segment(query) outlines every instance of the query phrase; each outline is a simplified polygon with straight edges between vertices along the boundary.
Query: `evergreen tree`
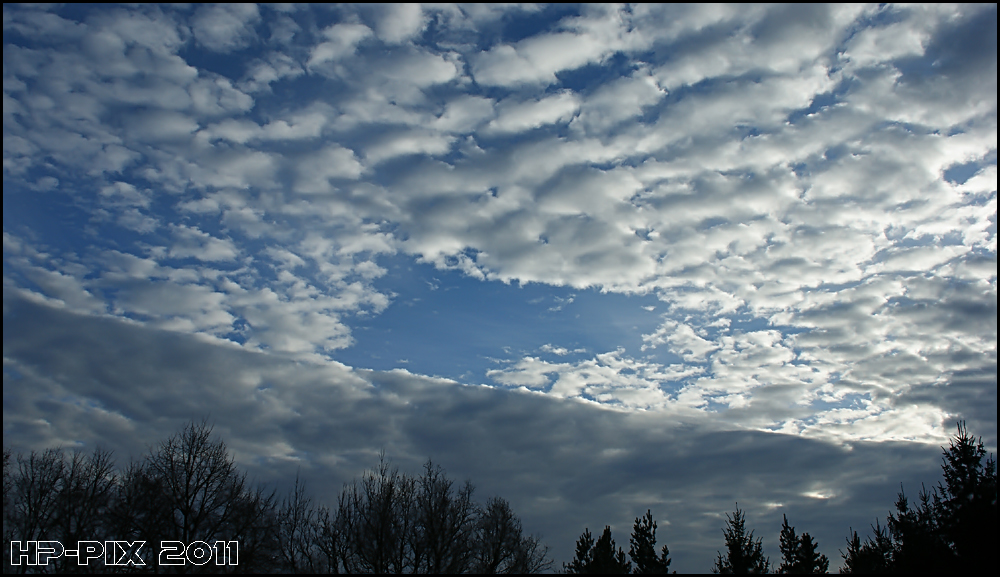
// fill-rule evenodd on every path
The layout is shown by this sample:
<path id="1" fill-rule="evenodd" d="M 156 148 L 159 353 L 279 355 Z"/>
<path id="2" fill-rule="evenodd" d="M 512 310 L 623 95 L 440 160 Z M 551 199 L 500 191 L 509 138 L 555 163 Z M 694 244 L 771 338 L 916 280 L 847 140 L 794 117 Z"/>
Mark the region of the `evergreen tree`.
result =
<path id="1" fill-rule="evenodd" d="M 848 551 L 842 554 L 845 561 L 843 572 L 962 572 L 987 573 L 995 562 L 993 550 L 997 541 L 997 504 L 996 461 L 986 453 L 982 440 L 969 435 L 964 422 L 958 422 L 958 433 L 953 437 L 949 449 L 942 449 L 944 483 L 939 483 L 931 494 L 924 488 L 919 495 L 919 504 L 912 509 L 902 489 L 895 504 L 896 512 L 889 514 L 887 527 L 873 526 L 875 533 L 863 545 L 855 532 L 848 540 Z"/>
<path id="2" fill-rule="evenodd" d="M 787 517 L 783 515 L 783 523 L 780 538 L 780 548 L 782 555 L 782 564 L 778 569 L 778 573 L 795 574 L 822 574 L 827 572 L 830 562 L 826 556 L 818 553 L 817 545 L 809 533 L 804 533 L 800 536 L 796 536 L 795 529 L 787 523 Z"/>
<path id="3" fill-rule="evenodd" d="M 583 574 L 588 573 L 593 561 L 593 552 L 594 540 L 588 528 L 585 528 L 584 532 L 578 540 L 576 544 L 575 558 L 568 564 L 564 564 L 564 572 L 572 574 Z"/>
<path id="4" fill-rule="evenodd" d="M 633 570 L 633 574 L 661 574 L 668 573 L 670 564 L 669 551 L 666 545 L 663 546 L 658 557 L 656 553 L 656 524 L 649 509 L 641 519 L 636 517 L 630 543 L 630 549 L 629 554 L 635 566 Z"/>
<path id="5" fill-rule="evenodd" d="M 893 545 L 891 537 L 888 531 L 877 523 L 873 528 L 873 536 L 867 538 L 863 544 L 860 540 L 857 533 L 852 530 L 852 537 L 847 539 L 848 549 L 846 553 L 842 552 L 844 563 L 840 573 L 860 574 L 881 573 L 887 573 L 892 570 L 893 562 Z"/>
<path id="6" fill-rule="evenodd" d="M 778 573 L 786 574 L 789 573 L 797 573 L 794 569 L 796 564 L 796 559 L 798 555 L 799 543 L 794 527 L 789 526 L 787 522 L 787 516 L 783 516 L 783 520 L 782 529 L 779 536 L 779 548 L 782 555 L 782 562 L 778 569 Z"/>
<path id="7" fill-rule="evenodd" d="M 624 552 L 620 547 L 616 549 L 615 542 L 612 536 L 610 526 L 606 526 L 602 536 L 596 541 L 593 551 L 593 568 L 595 573 L 620 574 L 628 574 L 631 570 L 631 562 L 627 560 Z"/>
<path id="8" fill-rule="evenodd" d="M 631 562 L 627 561 L 624 551 L 620 548 L 616 549 L 615 542 L 612 536 L 610 526 L 606 526 L 602 536 L 595 542 L 588 528 L 581 536 L 576 545 L 576 555 L 572 562 L 564 565 L 565 572 L 575 574 L 628 574 L 631 570 Z"/>
<path id="9" fill-rule="evenodd" d="M 737 503 L 737 509 L 731 517 L 728 513 L 726 526 L 723 530 L 725 538 L 727 553 L 725 559 L 720 552 L 716 564 L 712 569 L 713 573 L 732 574 L 739 574 L 752 573 L 759 574 L 768 572 L 770 565 L 768 558 L 763 555 L 761 538 L 753 539 L 753 531 L 747 532 L 745 526 L 745 513 L 739 509 Z"/>
<path id="10" fill-rule="evenodd" d="M 958 434 L 952 439 L 949 450 L 944 450 L 943 463 L 944 484 L 939 484 L 933 495 L 933 506 L 941 534 L 959 560 L 957 570 L 973 572 L 988 572 L 995 564 L 995 556 L 993 552 L 997 542 L 997 489 L 996 462 L 992 455 L 988 457 L 981 438 L 977 439 L 969 435 L 964 421 L 958 424 Z"/>
<path id="11" fill-rule="evenodd" d="M 797 561 L 802 573 L 813 574 L 823 574 L 827 573 L 829 566 L 829 560 L 824 554 L 820 554 L 817 550 L 817 544 L 813 539 L 809 533 L 803 533 L 800 537 L 800 546 L 799 555 Z"/>
<path id="12" fill-rule="evenodd" d="M 954 566 L 955 556 L 944 540 L 930 494 L 925 489 L 920 492 L 920 505 L 911 510 L 907 499 L 901 489 L 895 504 L 897 513 L 889 515 L 887 527 L 893 542 L 892 566 L 894 571 L 908 573 L 931 572 L 950 572 Z"/>

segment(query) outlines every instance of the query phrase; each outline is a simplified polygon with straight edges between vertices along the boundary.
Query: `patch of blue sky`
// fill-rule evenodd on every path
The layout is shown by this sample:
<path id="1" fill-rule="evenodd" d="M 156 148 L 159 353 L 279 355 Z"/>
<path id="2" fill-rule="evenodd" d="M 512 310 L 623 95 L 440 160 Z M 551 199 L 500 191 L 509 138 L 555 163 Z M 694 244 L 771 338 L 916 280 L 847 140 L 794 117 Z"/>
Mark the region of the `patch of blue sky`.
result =
<path id="1" fill-rule="evenodd" d="M 944 179 L 949 182 L 958 185 L 964 184 L 974 175 L 987 166 L 996 166 L 996 151 L 994 148 L 992 159 L 988 160 L 972 160 L 967 162 L 954 164 L 944 170 Z"/>
<path id="2" fill-rule="evenodd" d="M 458 271 L 437 269 L 402 255 L 379 260 L 388 273 L 374 283 L 376 290 L 395 295 L 391 304 L 379 314 L 358 316 L 344 320 L 351 327 L 354 345 L 331 354 L 334 359 L 354 366 L 379 370 L 402 368 L 415 372 L 474 382 L 486 382 L 485 371 L 498 368 L 499 361 L 517 360 L 525 356 L 543 356 L 564 362 L 582 359 L 621 348 L 629 354 L 639 357 L 643 334 L 655 331 L 661 316 L 643 308 L 663 305 L 652 295 L 626 295 L 532 283 L 522 285 L 479 280 Z M 566 351 L 562 355 L 551 353 L 557 349 Z"/>
<path id="3" fill-rule="evenodd" d="M 601 62 L 589 63 L 578 68 L 560 71 L 556 75 L 559 81 L 558 85 L 554 84 L 548 88 L 549 93 L 560 89 L 566 89 L 585 94 L 595 91 L 621 78 L 627 78 L 644 64 L 633 54 L 627 55 L 617 51 Z"/>
<path id="4" fill-rule="evenodd" d="M 4 230 L 17 234 L 30 234 L 58 249 L 66 249 L 79 245 L 80 239 L 79 231 L 89 229 L 92 223 L 92 214 L 80 207 L 82 199 L 80 195 L 64 194 L 65 190 L 79 186 L 93 185 L 84 181 L 69 183 L 62 180 L 56 181 L 51 175 L 40 173 L 24 180 L 36 182 L 36 189 L 28 188 L 16 180 L 4 178 L 3 213 L 3 222 Z"/>
<path id="5" fill-rule="evenodd" d="M 788 123 L 794 125 L 806 117 L 820 113 L 841 102 L 841 97 L 849 92 L 849 81 L 843 79 L 832 91 L 816 94 L 812 99 L 810 103 L 807 107 L 791 111 L 787 117 Z"/>
<path id="6" fill-rule="evenodd" d="M 499 38 L 488 34 L 482 34 L 480 48 L 486 49 L 498 42 L 513 43 L 550 31 L 553 25 L 566 18 L 572 18 L 581 14 L 581 6 L 573 4 L 554 3 L 540 6 L 533 6 L 527 9 L 505 12 L 502 17 Z"/>

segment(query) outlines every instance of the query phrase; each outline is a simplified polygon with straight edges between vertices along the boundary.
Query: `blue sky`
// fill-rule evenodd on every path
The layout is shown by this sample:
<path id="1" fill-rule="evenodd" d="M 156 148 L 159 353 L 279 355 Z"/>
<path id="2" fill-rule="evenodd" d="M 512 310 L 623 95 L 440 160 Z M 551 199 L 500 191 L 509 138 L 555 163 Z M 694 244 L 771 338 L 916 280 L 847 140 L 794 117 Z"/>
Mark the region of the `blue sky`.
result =
<path id="1" fill-rule="evenodd" d="M 12 448 L 111 446 L 123 460 L 193 419 L 210 415 L 244 467 L 281 487 L 300 470 L 320 497 L 332 501 L 341 484 L 372 465 L 380 449 L 413 470 L 428 457 L 510 501 L 562 564 L 583 528 L 612 524 L 622 544 L 634 518 L 651 507 L 681 571 L 704 571 L 714 557 L 724 514 L 739 500 L 775 558 L 782 512 L 837 564 L 847 526 L 864 527 L 890 505 L 898 483 L 936 480 L 939 449 L 961 418 L 996 451 L 996 6 L 618 6 L 254 6 L 256 5 L 4 7 L 4 440 Z"/>

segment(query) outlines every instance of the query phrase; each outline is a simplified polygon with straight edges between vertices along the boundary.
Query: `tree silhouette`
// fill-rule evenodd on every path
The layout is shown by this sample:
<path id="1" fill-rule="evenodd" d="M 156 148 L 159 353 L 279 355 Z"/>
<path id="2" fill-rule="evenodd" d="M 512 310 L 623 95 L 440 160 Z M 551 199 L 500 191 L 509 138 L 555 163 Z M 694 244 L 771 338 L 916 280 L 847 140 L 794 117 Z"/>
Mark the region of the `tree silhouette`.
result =
<path id="1" fill-rule="evenodd" d="M 75 451 L 69 458 L 61 449 L 48 449 L 41 453 L 31 452 L 28 457 L 16 456 L 17 471 L 11 471 L 14 459 L 12 453 L 4 450 L 4 546 L 11 552 L 11 541 L 57 541 L 63 544 L 86 540 L 101 540 L 109 535 L 108 510 L 113 498 L 116 480 L 111 453 L 98 449 L 88 456 Z M 61 555 L 50 564 L 57 571 L 94 571 L 93 567 L 77 567 L 77 563 Z M 5 572 L 13 570 L 11 557 L 5 557 Z M 21 563 L 18 570 L 23 573 L 28 567 Z"/>
<path id="2" fill-rule="evenodd" d="M 827 572 L 830 562 L 826 556 L 818 553 L 817 545 L 809 533 L 804 533 L 800 536 L 796 536 L 795 529 L 788 524 L 787 517 L 783 515 L 782 530 L 780 534 L 780 548 L 782 555 L 782 563 L 778 569 L 778 573 L 799 574 L 822 574 Z"/>
<path id="3" fill-rule="evenodd" d="M 564 569 L 567 573 L 580 574 L 628 574 L 631 569 L 631 563 L 627 560 L 624 552 L 621 548 L 617 548 L 611 532 L 610 526 L 606 526 L 600 538 L 595 542 L 587 527 L 576 544 L 576 555 L 572 562 L 564 565 Z"/>
<path id="4" fill-rule="evenodd" d="M 610 526 L 606 526 L 602 535 L 595 543 L 593 551 L 593 566 L 595 571 L 600 573 L 615 574 L 628 574 L 631 569 L 631 562 L 627 561 L 625 553 L 620 547 L 616 549 L 615 542 L 612 536 Z"/>
<path id="5" fill-rule="evenodd" d="M 288 496 L 284 498 L 278 511 L 278 540 L 282 566 L 292 573 L 306 572 L 313 573 L 328 572 L 330 568 L 318 546 L 321 524 L 318 511 L 311 508 L 311 500 L 306 494 L 304 485 L 297 475 L 293 488 Z"/>
<path id="6" fill-rule="evenodd" d="M 118 541 L 143 542 L 137 552 L 146 566 L 136 571 L 191 571 L 195 566 L 160 567 L 161 542 L 208 543 L 236 541 L 239 572 L 341 573 L 350 572 L 527 574 L 545 571 L 551 567 L 547 549 L 536 537 L 524 535 L 521 523 L 506 500 L 494 496 L 482 508 L 472 501 L 473 487 L 470 481 L 459 486 L 429 460 L 421 476 L 410 476 L 390 466 L 383 453 L 378 467 L 343 488 L 336 510 L 313 506 L 300 479 L 278 506 L 274 492 L 250 484 L 206 422 L 192 423 L 151 449 L 148 455 L 116 474 L 110 453 L 98 450 L 89 456 L 52 449 L 23 456 L 4 448 L 4 549 L 11 552 L 14 540 L 31 549 L 27 541 Z M 109 570 L 104 557 L 91 558 L 86 566 L 78 566 L 76 557 L 59 554 L 48 565 L 29 565 L 23 557 L 4 556 L 4 572 L 101 572 Z M 609 528 L 591 553 L 604 568 L 607 556 L 629 569 L 620 548 L 615 555 Z M 196 567 L 197 572 L 231 571 L 234 567 L 212 563 Z"/>
<path id="7" fill-rule="evenodd" d="M 651 511 L 647 510 L 646 515 L 641 518 L 636 518 L 630 540 L 629 556 L 634 564 L 633 574 L 663 574 L 669 572 L 670 559 L 668 547 L 664 544 L 658 557 L 656 553 L 656 523 L 653 519 Z"/>
<path id="8" fill-rule="evenodd" d="M 593 562 L 593 552 L 594 540 L 588 528 L 585 528 L 585 530 L 576 543 L 575 558 L 569 563 L 564 565 L 564 572 L 572 574 L 584 574 L 592 572 L 590 568 Z"/>
<path id="9" fill-rule="evenodd" d="M 441 468 L 436 466 L 429 460 L 425 466 L 424 474 L 416 481 L 415 506 L 416 522 L 412 545 L 414 550 L 415 570 L 420 573 L 458 573 L 467 571 L 471 565 L 476 508 L 472 500 L 473 487 L 469 480 L 455 492 L 453 480 L 448 479 Z"/>
<path id="10" fill-rule="evenodd" d="M 851 530 L 853 536 L 847 539 L 848 547 L 847 552 L 842 552 L 844 563 L 841 569 L 841 573 L 863 574 L 872 573 L 887 573 L 893 568 L 893 545 L 891 537 L 888 531 L 877 523 L 872 527 L 873 535 L 867 538 L 865 542 L 861 542 L 856 531 Z"/>
<path id="11" fill-rule="evenodd" d="M 476 523 L 473 572 L 481 574 L 512 574 L 537 573 L 548 569 L 552 563 L 546 559 L 548 549 L 540 544 L 535 537 L 524 537 L 520 520 L 516 517 L 507 501 L 498 497 L 492 497 L 480 512 Z"/>
<path id="12" fill-rule="evenodd" d="M 767 573 L 770 565 L 768 558 L 763 555 L 761 538 L 753 539 L 753 531 L 747 532 L 745 526 L 745 512 L 740 510 L 737 503 L 737 509 L 731 517 L 728 513 L 726 526 L 723 530 L 727 551 L 726 558 L 720 552 L 712 573 L 733 574 L 756 573 Z"/>
<path id="13" fill-rule="evenodd" d="M 892 567 L 894 571 L 910 573 L 919 572 L 948 572 L 954 567 L 955 555 L 948 546 L 940 529 L 938 516 L 934 507 L 931 494 L 924 488 L 919 495 L 920 504 L 912 510 L 902 489 L 895 504 L 896 514 L 889 514 L 887 526 L 893 542 L 892 559 Z"/>
<path id="14" fill-rule="evenodd" d="M 944 484 L 939 484 L 933 496 L 933 509 L 936 513 L 937 524 L 946 543 L 950 545 L 958 560 L 958 571 L 986 572 L 995 567 L 994 548 L 997 542 L 997 485 L 996 462 L 992 455 L 988 456 L 981 439 L 969 435 L 964 420 L 957 425 L 958 432 L 951 440 L 949 449 L 944 450 L 943 463 Z"/>
<path id="15" fill-rule="evenodd" d="M 155 518 L 167 526 L 153 528 L 162 531 L 164 538 L 189 543 L 196 541 L 211 543 L 218 541 L 239 541 L 239 566 L 243 571 L 272 570 L 280 556 L 277 532 L 275 496 L 267 493 L 260 487 L 251 487 L 244 473 L 237 468 L 223 441 L 212 439 L 212 427 L 204 421 L 197 423 L 191 421 L 179 432 L 164 441 L 148 455 L 144 463 L 134 474 L 146 490 L 157 490 L 159 494 L 142 496 L 145 505 L 160 508 L 166 513 L 165 520 L 158 511 L 141 512 L 146 518 Z M 154 550 L 159 542 L 152 542 Z"/>
<path id="16" fill-rule="evenodd" d="M 399 473 L 398 469 L 391 468 L 383 454 L 377 469 L 366 473 L 360 483 L 356 480 L 341 493 L 337 515 L 337 532 L 342 540 L 340 554 L 345 573 L 393 573 L 412 572 L 414 559 L 409 538 L 415 524 L 414 501 L 416 486 L 414 478 Z"/>
<path id="17" fill-rule="evenodd" d="M 997 502 L 996 463 L 992 456 L 988 456 L 981 440 L 969 435 L 964 422 L 959 422 L 957 434 L 952 438 L 948 449 L 943 449 L 942 465 L 944 480 L 931 493 L 923 488 L 919 495 L 919 503 L 912 509 L 902 489 L 895 504 L 896 513 L 889 514 L 886 527 L 873 526 L 874 535 L 862 543 L 855 532 L 849 537 L 843 572 L 942 572 L 947 571 L 988 572 L 995 561 L 992 552 L 997 540 Z"/>

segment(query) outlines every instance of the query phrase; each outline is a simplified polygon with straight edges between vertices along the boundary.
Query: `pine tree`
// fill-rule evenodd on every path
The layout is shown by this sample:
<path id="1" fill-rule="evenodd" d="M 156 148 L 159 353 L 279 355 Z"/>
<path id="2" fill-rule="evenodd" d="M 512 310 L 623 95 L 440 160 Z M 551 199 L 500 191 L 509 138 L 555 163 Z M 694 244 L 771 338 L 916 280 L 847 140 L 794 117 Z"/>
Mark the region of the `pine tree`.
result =
<path id="1" fill-rule="evenodd" d="M 991 454 L 988 458 L 981 438 L 977 439 L 969 435 L 964 421 L 958 424 L 958 434 L 952 439 L 949 449 L 944 451 L 943 464 L 944 484 L 939 484 L 933 495 L 933 505 L 942 536 L 951 547 L 958 559 L 957 571 L 988 572 L 995 564 L 995 556 L 993 552 L 997 542 L 997 489 L 996 462 Z"/>
<path id="2" fill-rule="evenodd" d="M 745 513 L 739 509 L 737 503 L 737 509 L 731 517 L 728 513 L 726 526 L 723 530 L 725 538 L 727 553 L 725 559 L 720 552 L 716 564 L 712 569 L 713 573 L 732 574 L 740 574 L 751 573 L 760 574 L 768 572 L 770 565 L 769 560 L 763 555 L 762 538 L 753 539 L 753 531 L 746 533 L 745 522 Z"/>
<path id="3" fill-rule="evenodd" d="M 593 551 L 593 572 L 599 573 L 616 574 L 628 574 L 631 570 L 631 562 L 627 561 L 625 553 L 620 547 L 616 549 L 615 542 L 612 536 L 610 526 L 606 526 L 602 536 L 596 541 Z"/>
<path id="4" fill-rule="evenodd" d="M 800 545 L 796 561 L 799 569 L 798 573 L 813 574 L 822 574 L 827 573 L 829 566 L 829 559 L 823 554 L 818 553 L 817 548 L 817 544 L 813 539 L 809 533 L 803 533 L 800 537 Z"/>
<path id="5" fill-rule="evenodd" d="M 636 517 L 630 543 L 630 549 L 629 554 L 635 566 L 633 570 L 633 574 L 661 574 L 668 573 L 670 564 L 669 551 L 666 545 L 662 547 L 659 558 L 656 554 L 656 524 L 649 509 L 641 519 Z"/>
<path id="6" fill-rule="evenodd" d="M 919 495 L 919 504 L 911 508 L 902 489 L 895 504 L 896 514 L 889 514 L 887 527 L 873 526 L 874 534 L 863 545 L 855 532 L 848 540 L 848 551 L 842 554 L 845 561 L 843 572 L 958 572 L 987 573 L 995 563 L 994 547 L 997 541 L 997 504 L 996 461 L 986 453 L 982 440 L 969 435 L 964 422 L 958 422 L 958 433 L 952 438 L 949 449 L 943 449 L 943 481 L 930 493 L 924 488 Z"/>
<path id="7" fill-rule="evenodd" d="M 585 528 L 584 532 L 578 540 L 576 544 L 576 550 L 574 559 L 569 563 L 564 565 L 564 572 L 571 574 L 583 574 L 588 573 L 593 561 L 593 552 L 594 540 L 588 528 Z"/>
<path id="8" fill-rule="evenodd" d="M 873 536 L 867 538 L 862 545 L 857 533 L 852 530 L 852 537 L 847 539 L 848 549 L 846 553 L 841 553 L 845 563 L 841 569 L 841 573 L 861 574 L 878 573 L 887 573 L 891 571 L 893 566 L 893 546 L 892 539 L 888 531 L 876 522 L 876 526 L 872 526 Z"/>
<path id="9" fill-rule="evenodd" d="M 782 555 L 782 564 L 778 569 L 778 573 L 795 574 L 822 574 L 827 572 L 829 565 L 828 557 L 817 552 L 817 545 L 809 533 L 804 533 L 800 536 L 796 536 L 795 529 L 787 523 L 787 517 L 783 516 L 782 530 L 780 536 L 780 548 Z"/>
<path id="10" fill-rule="evenodd" d="M 631 569 L 631 563 L 627 561 L 624 551 L 618 547 L 616 551 L 615 543 L 612 537 L 610 526 L 606 526 L 602 536 L 595 542 L 588 527 L 578 540 L 576 547 L 576 555 L 572 562 L 564 565 L 564 572 L 574 574 L 628 574 Z"/>
<path id="11" fill-rule="evenodd" d="M 923 489 L 920 494 L 920 504 L 912 510 L 902 489 L 895 504 L 896 514 L 889 514 L 887 526 L 893 541 L 893 550 L 892 565 L 894 571 L 906 573 L 917 572 L 949 572 L 954 566 L 955 556 L 944 540 L 930 493 Z"/>
<path id="12" fill-rule="evenodd" d="M 782 529 L 779 538 L 779 546 L 782 557 L 782 562 L 778 569 L 779 574 L 796 573 L 795 569 L 796 559 L 798 555 L 799 543 L 794 528 L 788 525 L 787 516 L 783 516 L 783 520 Z"/>

